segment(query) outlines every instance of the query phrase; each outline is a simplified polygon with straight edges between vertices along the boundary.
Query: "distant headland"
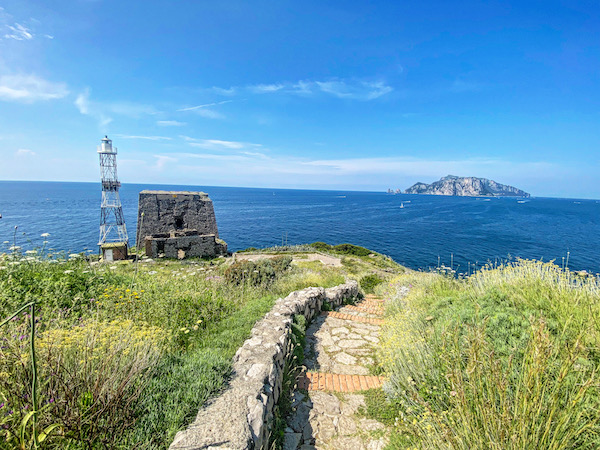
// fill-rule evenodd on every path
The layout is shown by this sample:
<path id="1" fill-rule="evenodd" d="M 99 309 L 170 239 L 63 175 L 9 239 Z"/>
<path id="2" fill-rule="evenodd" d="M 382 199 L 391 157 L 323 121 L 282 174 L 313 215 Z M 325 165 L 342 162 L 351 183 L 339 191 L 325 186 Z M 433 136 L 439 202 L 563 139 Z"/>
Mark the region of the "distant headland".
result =
<path id="1" fill-rule="evenodd" d="M 403 192 L 407 194 L 424 194 L 435 195 L 458 196 L 478 196 L 501 197 L 530 197 L 529 193 L 515 187 L 498 183 L 494 181 L 483 178 L 471 177 L 460 177 L 449 175 L 433 183 L 429 184 L 418 182 Z"/>

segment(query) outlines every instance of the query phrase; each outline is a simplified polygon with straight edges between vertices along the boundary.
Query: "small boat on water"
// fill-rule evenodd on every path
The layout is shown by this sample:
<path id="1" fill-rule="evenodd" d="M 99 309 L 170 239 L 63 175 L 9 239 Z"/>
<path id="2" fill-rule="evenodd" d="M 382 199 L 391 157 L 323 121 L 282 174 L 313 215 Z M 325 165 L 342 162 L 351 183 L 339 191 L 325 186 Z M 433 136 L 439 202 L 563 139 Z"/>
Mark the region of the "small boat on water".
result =
<path id="1" fill-rule="evenodd" d="M 400 206 L 400 208 L 404 208 L 404 206 L 403 201 Z"/>

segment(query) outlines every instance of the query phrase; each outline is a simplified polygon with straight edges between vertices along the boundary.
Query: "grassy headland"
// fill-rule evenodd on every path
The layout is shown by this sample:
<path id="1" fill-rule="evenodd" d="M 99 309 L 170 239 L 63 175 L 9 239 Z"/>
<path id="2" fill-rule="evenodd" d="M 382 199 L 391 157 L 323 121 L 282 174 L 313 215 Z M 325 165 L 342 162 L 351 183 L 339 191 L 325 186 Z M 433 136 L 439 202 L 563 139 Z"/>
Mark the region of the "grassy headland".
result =
<path id="1" fill-rule="evenodd" d="M 392 426 L 391 448 L 464 449 L 600 448 L 600 378 L 600 283 L 597 278 L 574 275 L 552 264 L 535 261 L 518 261 L 496 267 L 486 266 L 470 278 L 460 279 L 429 273 L 405 273 L 385 287 L 385 292 L 392 300 L 387 307 L 387 325 L 383 333 L 380 358 L 384 371 L 389 378 L 385 391 L 387 402 L 382 405 L 381 394 L 371 393 L 368 412 Z"/>
<path id="2" fill-rule="evenodd" d="M 327 266 L 318 261 L 303 261 L 303 249 L 271 249 L 271 254 L 284 253 L 276 258 L 234 262 L 228 259 L 97 264 L 80 255 L 50 256 L 41 251 L 21 253 L 16 249 L 0 255 L 0 317 L 11 319 L 0 327 L 0 422 L 3 447 L 33 448 L 36 442 L 44 448 L 166 448 L 176 433 L 192 421 L 201 405 L 226 385 L 233 355 L 249 334 L 252 327 L 272 306 L 275 300 L 295 290 L 310 286 L 330 287 L 344 282 L 347 277 L 364 279 L 367 291 L 403 269 L 388 258 L 361 248 L 349 245 L 342 248 L 318 248 L 341 258 L 341 266 Z M 13 313 L 33 302 L 14 317 Z"/>

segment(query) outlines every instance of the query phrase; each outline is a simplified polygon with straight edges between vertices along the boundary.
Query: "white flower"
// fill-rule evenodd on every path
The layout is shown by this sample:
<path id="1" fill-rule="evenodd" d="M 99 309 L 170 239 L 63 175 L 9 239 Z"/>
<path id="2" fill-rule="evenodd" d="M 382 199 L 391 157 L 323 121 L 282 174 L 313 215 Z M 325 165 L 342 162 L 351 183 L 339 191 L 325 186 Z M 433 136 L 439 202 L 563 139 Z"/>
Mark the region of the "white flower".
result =
<path id="1" fill-rule="evenodd" d="M 65 269 L 64 274 L 69 274 L 74 272 L 74 270 L 66 270 Z"/>
<path id="2" fill-rule="evenodd" d="M 50 233 L 45 233 L 41 234 L 41 237 L 49 237 L 50 235 Z"/>
<path id="3" fill-rule="evenodd" d="M 37 254 L 37 251 L 35 250 L 28 250 L 24 252 L 26 253 L 24 254 L 32 255 Z"/>
<path id="4" fill-rule="evenodd" d="M 112 265 L 114 266 L 109 266 L 109 269 L 114 270 L 118 269 L 117 268 L 117 266 L 116 266 Z"/>
<path id="5" fill-rule="evenodd" d="M 3 244 L 9 244 L 9 241 L 4 241 Z"/>
<path id="6" fill-rule="evenodd" d="M 79 258 L 80 256 L 79 254 L 71 253 L 73 254 L 69 254 L 68 257 L 71 258 L 76 259 L 74 258 Z"/>
<path id="7" fill-rule="evenodd" d="M 12 251 L 20 250 L 22 248 L 19 246 L 12 246 L 8 249 Z"/>

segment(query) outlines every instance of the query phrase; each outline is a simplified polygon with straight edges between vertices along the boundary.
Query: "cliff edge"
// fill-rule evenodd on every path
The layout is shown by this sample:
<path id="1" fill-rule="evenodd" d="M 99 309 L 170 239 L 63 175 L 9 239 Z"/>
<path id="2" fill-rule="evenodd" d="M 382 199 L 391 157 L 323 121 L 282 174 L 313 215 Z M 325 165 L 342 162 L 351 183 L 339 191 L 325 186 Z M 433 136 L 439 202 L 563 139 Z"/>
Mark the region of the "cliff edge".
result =
<path id="1" fill-rule="evenodd" d="M 483 196 L 498 197 L 502 196 L 525 197 L 530 197 L 530 194 L 513 186 L 505 185 L 484 178 L 470 177 L 460 177 L 449 175 L 433 183 L 429 184 L 418 182 L 403 192 L 407 194 L 423 194 L 436 195 L 459 196 Z"/>

